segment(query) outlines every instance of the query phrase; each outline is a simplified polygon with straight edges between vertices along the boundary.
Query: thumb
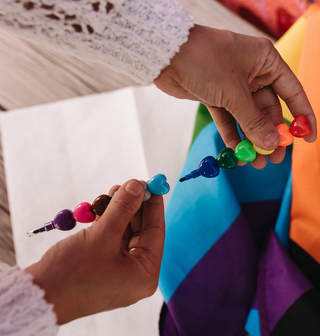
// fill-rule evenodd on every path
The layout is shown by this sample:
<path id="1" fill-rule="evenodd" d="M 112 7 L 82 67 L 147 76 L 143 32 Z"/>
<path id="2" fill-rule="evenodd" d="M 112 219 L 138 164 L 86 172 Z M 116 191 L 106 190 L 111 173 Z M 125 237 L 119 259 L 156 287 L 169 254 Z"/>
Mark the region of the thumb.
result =
<path id="1" fill-rule="evenodd" d="M 129 180 L 121 186 L 112 198 L 108 206 L 98 222 L 100 232 L 103 237 L 108 239 L 108 245 L 114 245 L 113 247 L 120 247 L 122 239 L 125 229 L 136 212 L 140 209 L 144 196 L 144 187 L 140 181 L 136 180 Z"/>
<path id="2" fill-rule="evenodd" d="M 273 123 L 265 117 L 257 106 L 253 98 L 251 93 L 248 93 L 242 96 L 238 101 L 237 107 L 233 111 L 231 110 L 230 112 L 237 121 L 248 139 L 254 144 L 260 148 L 266 150 L 270 150 L 274 149 L 278 146 L 280 139 L 279 133 Z M 279 110 L 280 115 L 282 110 Z"/>

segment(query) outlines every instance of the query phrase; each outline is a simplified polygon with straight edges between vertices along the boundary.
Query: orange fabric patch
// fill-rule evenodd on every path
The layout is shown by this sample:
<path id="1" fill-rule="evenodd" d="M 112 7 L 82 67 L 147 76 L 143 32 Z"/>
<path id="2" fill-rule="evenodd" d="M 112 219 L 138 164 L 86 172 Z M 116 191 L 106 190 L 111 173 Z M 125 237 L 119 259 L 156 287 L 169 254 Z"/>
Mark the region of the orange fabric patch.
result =
<path id="1" fill-rule="evenodd" d="M 294 241 L 308 253 L 317 261 L 320 262 L 320 137 L 314 143 L 310 144 L 301 139 L 295 139 L 292 158 L 293 194 L 291 212 L 290 238 Z M 320 7 L 312 4 L 306 13 L 307 23 L 300 63 L 299 78 L 306 92 L 317 118 L 317 126 L 320 131 Z"/>

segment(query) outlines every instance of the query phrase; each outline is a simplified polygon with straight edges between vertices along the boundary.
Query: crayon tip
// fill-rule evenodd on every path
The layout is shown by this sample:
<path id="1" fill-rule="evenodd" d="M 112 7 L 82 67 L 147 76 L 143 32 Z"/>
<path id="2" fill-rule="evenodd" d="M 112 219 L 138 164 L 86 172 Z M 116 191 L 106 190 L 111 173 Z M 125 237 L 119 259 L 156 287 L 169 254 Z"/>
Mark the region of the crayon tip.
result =
<path id="1" fill-rule="evenodd" d="M 186 180 L 185 176 L 184 178 L 183 176 L 182 179 L 181 177 L 179 181 L 182 182 Z"/>

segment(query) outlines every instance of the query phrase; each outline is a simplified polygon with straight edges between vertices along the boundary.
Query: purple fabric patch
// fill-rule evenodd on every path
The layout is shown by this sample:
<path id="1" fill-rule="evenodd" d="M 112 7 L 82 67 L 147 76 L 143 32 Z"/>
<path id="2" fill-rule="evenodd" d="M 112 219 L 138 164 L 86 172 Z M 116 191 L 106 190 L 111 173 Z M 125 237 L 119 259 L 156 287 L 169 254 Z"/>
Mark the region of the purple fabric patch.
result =
<path id="1" fill-rule="evenodd" d="M 159 326 L 159 330 L 160 336 L 178 336 L 178 333 L 176 329 L 175 324 L 170 313 L 169 311 L 168 313 L 168 308 L 166 304 L 164 302 L 163 304 L 160 315 Z"/>
<path id="2" fill-rule="evenodd" d="M 251 308 L 253 309 L 257 309 L 258 311 L 259 306 L 258 305 L 258 301 L 257 292 L 256 294 L 253 301 Z"/>
<path id="3" fill-rule="evenodd" d="M 211 248 L 191 271 L 178 288 L 168 303 L 168 313 L 166 317 L 168 324 L 164 328 L 167 336 L 177 335 L 171 323 L 173 322 L 179 336 L 200 336 L 208 335 L 231 336 L 239 334 L 245 324 L 254 296 L 256 288 L 256 279 L 259 254 L 251 231 L 242 212 L 235 221 L 224 234 Z M 170 323 L 172 333 L 168 333 Z"/>
<path id="4" fill-rule="evenodd" d="M 272 230 L 267 241 L 266 245 L 260 260 L 260 267 L 258 279 L 258 301 L 261 323 L 261 335 L 268 335 L 285 312 L 300 296 L 313 287 L 292 260 Z"/>
<path id="5" fill-rule="evenodd" d="M 281 200 L 274 200 L 270 201 L 265 201 L 255 202 L 241 203 L 241 208 L 248 223 L 252 231 L 255 240 L 259 248 L 264 241 L 266 236 L 272 227 L 273 228 L 276 222 L 281 204 Z"/>

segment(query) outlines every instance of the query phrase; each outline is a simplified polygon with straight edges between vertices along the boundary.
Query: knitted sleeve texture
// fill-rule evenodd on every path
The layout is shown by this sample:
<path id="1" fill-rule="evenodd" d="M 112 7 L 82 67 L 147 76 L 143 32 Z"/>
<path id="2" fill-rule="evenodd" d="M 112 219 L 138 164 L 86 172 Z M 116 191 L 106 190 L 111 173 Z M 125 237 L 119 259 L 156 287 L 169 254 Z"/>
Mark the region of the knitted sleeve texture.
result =
<path id="1" fill-rule="evenodd" d="M 190 29 L 193 25 L 193 18 L 181 5 L 172 0 L 114 0 L 110 1 L 102 0 L 39 0 L 26 1 L 20 0 L 0 0 L 0 27 L 19 36 L 43 41 L 58 49 L 66 51 L 81 58 L 102 62 L 117 71 L 126 73 L 140 83 L 149 84 L 159 75 L 162 69 L 170 63 L 170 59 L 179 51 L 181 45 L 187 41 Z"/>
<path id="2" fill-rule="evenodd" d="M 17 267 L 10 267 L 5 264 L 0 264 L 0 336 L 52 336 L 58 334 L 58 327 L 56 323 L 56 316 L 53 310 L 53 306 L 45 301 L 44 296 L 44 291 L 34 284 L 31 275 L 24 272 Z"/>

